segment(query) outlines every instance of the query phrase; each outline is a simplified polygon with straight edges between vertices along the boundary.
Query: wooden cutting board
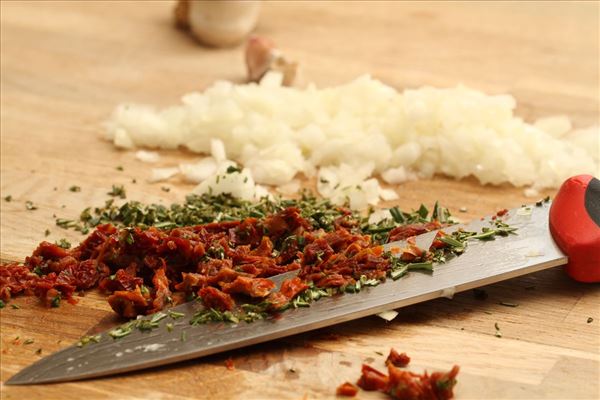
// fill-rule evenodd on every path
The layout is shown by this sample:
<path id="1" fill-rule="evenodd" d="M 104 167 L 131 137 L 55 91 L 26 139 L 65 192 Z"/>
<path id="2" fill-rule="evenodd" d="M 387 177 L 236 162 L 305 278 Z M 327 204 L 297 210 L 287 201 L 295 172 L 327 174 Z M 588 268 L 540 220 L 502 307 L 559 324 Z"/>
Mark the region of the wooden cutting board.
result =
<path id="1" fill-rule="evenodd" d="M 1 2 L 1 193 L 12 196 L 12 202 L 1 201 L 1 259 L 23 259 L 39 241 L 66 238 L 76 243 L 82 237 L 54 226 L 54 216 L 74 218 L 86 205 L 102 205 L 112 184 L 125 184 L 129 198 L 167 203 L 181 201 L 192 186 L 176 181 L 154 185 L 146 183 L 150 171 L 129 152 L 118 151 L 101 138 L 103 122 L 117 103 L 129 101 L 166 105 L 176 102 L 181 94 L 206 87 L 216 79 L 244 80 L 242 48 L 205 49 L 171 25 L 172 3 L 80 2 Z M 448 369 L 456 362 L 462 367 L 456 392 L 458 398 L 599 398 L 600 346 L 600 286 L 572 282 L 557 268 L 487 287 L 488 299 L 478 301 L 470 292 L 405 308 L 392 323 L 373 317 L 229 353 L 149 371 L 92 381 L 32 387 L 0 387 L 2 399 L 106 398 L 133 399 L 244 398 L 332 398 L 338 383 L 357 380 L 362 362 L 381 368 L 390 346 L 410 354 L 414 371 Z M 599 93 L 598 3 L 341 3 L 268 3 L 264 5 L 257 32 L 273 38 L 292 58 L 301 61 L 304 77 L 321 85 L 339 84 L 367 72 L 399 88 L 425 85 L 450 86 L 461 83 L 492 93 L 513 93 L 519 102 L 518 114 L 528 120 L 547 115 L 568 114 L 580 128 L 598 122 Z M 19 298 L 0 311 L 0 382 L 41 357 L 70 344 L 87 332 L 117 324 L 102 295 L 93 292 L 79 299 L 79 304 L 46 310 L 32 298 Z M 482 186 L 471 180 L 456 182 L 441 177 L 397 186 L 400 207 L 410 208 L 439 199 L 465 220 L 530 201 L 517 188 Z M 195 156 L 180 152 L 164 153 L 162 165 L 170 165 Z M 361 392 L 360 398 L 382 398 L 381 394 Z M 236 369 L 226 370 L 224 361 L 231 357 Z M 25 201 L 31 200 L 39 209 L 26 211 Z M 503 337 L 495 337 L 495 322 L 499 325 Z M 81 187 L 79 194 L 68 190 L 73 184 Z M 500 302 L 516 303 L 517 307 L 501 306 Z M 467 207 L 468 213 L 458 214 L 459 207 Z"/>

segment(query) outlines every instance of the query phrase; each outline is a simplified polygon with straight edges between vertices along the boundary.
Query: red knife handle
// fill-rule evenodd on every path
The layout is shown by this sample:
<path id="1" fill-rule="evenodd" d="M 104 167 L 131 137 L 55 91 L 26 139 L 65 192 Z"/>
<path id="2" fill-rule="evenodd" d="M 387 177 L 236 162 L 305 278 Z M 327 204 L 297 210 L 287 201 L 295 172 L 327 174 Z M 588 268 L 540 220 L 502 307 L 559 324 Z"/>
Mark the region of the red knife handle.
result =
<path id="1" fill-rule="evenodd" d="M 568 256 L 569 261 L 566 267 L 567 274 L 576 281 L 585 282 L 600 282 L 600 181 L 590 175 L 578 175 L 568 179 L 563 183 L 554 199 L 549 212 L 549 225 L 552 236 L 558 247 Z"/>

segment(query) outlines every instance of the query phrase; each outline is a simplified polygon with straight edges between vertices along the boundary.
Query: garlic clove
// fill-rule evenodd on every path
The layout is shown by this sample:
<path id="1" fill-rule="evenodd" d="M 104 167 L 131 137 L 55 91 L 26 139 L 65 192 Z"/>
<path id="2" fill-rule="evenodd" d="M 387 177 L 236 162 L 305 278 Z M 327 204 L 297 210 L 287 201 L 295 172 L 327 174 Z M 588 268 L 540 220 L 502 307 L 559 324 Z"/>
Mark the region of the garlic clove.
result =
<path id="1" fill-rule="evenodd" d="M 212 1 L 198 0 L 188 0 L 188 21 L 191 31 L 197 39 L 206 44 L 217 47 L 231 46 L 236 44 L 243 40 L 255 27 L 260 13 L 260 1 L 243 0 L 245 1 L 233 0 Z"/>

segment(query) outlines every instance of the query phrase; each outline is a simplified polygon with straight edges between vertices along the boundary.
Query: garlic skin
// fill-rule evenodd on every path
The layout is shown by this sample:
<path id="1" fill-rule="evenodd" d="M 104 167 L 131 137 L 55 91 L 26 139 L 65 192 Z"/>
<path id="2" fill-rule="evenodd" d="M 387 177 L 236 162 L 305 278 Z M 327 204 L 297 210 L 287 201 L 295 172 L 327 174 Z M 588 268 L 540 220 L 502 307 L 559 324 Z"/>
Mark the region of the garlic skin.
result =
<path id="1" fill-rule="evenodd" d="M 207 45 L 218 47 L 232 46 L 241 42 L 255 27 L 257 23 L 260 11 L 260 1 L 246 0 L 223 0 L 219 1 L 195 0 L 188 0 L 187 5 L 188 10 L 187 16 L 189 27 L 196 38 Z"/>
<path id="2" fill-rule="evenodd" d="M 283 55 L 275 46 L 274 42 L 269 38 L 253 35 L 247 41 L 245 53 L 245 58 L 248 76 L 248 81 L 253 82 L 258 82 L 270 71 L 280 72 L 283 76 L 282 84 L 285 86 L 292 86 L 297 75 L 298 63 L 287 60 Z"/>

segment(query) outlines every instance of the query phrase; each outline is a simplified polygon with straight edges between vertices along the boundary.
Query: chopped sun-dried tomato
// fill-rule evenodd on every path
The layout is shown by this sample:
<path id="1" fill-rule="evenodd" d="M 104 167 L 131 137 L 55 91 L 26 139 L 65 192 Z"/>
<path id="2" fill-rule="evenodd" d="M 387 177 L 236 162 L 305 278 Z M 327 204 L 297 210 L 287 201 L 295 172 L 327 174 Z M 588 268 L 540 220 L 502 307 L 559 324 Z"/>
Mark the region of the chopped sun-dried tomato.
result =
<path id="1" fill-rule="evenodd" d="M 349 382 L 346 382 L 342 384 L 336 389 L 336 395 L 340 396 L 355 397 L 358 392 L 358 387 L 353 384 Z"/>
<path id="2" fill-rule="evenodd" d="M 147 299 L 142 294 L 138 286 L 134 291 L 117 291 L 108 297 L 108 301 L 113 310 L 118 314 L 126 318 L 134 318 L 138 315 L 145 314 L 148 304 Z"/>
<path id="3" fill-rule="evenodd" d="M 199 290 L 198 294 L 207 308 L 212 308 L 219 311 L 229 311 L 233 309 L 235 305 L 233 298 L 228 294 L 224 293 L 220 290 L 213 287 L 206 287 Z"/>
<path id="4" fill-rule="evenodd" d="M 223 292 L 231 294 L 237 293 L 247 295 L 251 297 L 261 298 L 265 297 L 276 287 L 272 280 L 261 278 L 254 278 L 239 276 L 232 282 L 230 283 L 222 283 L 221 286 Z"/>
<path id="5" fill-rule="evenodd" d="M 72 249 L 65 249 L 48 242 L 42 242 L 24 263 L 10 263 L 0 267 L 0 298 L 5 301 L 18 294 L 36 294 L 46 305 L 56 305 L 61 298 L 72 302 L 74 292 L 96 287 L 109 295 L 109 303 L 116 312 L 125 317 L 134 317 L 139 314 L 153 313 L 198 293 L 206 306 L 222 310 L 232 310 L 235 304 L 233 296 L 242 295 L 266 299 L 272 311 L 281 309 L 312 284 L 320 288 L 342 288 L 354 284 L 362 278 L 384 280 L 392 264 L 381 247 L 371 243 L 371 236 L 359 234 L 358 222 L 347 211 L 332 223 L 335 229 L 327 232 L 316 228 L 302 216 L 299 208 L 289 207 L 261 219 L 249 218 L 239 221 L 226 221 L 163 230 L 153 227 L 142 229 L 138 227 L 119 229 L 109 224 L 100 225 L 78 246 Z M 402 226 L 391 231 L 390 241 L 441 227 L 438 222 Z M 424 256 L 424 251 L 409 243 L 398 255 L 403 261 L 411 261 Z M 283 282 L 280 290 L 275 290 L 275 284 L 265 278 L 298 269 L 298 277 Z"/>
<path id="6" fill-rule="evenodd" d="M 405 240 L 411 237 L 425 233 L 434 230 L 442 228 L 442 224 L 437 221 L 433 221 L 428 223 L 420 224 L 413 224 L 402 226 L 397 227 L 391 230 L 389 234 L 389 242 L 397 241 L 401 240 Z"/>
<path id="7" fill-rule="evenodd" d="M 399 364 L 405 365 L 411 360 L 405 353 L 399 354 L 392 348 L 386 362 L 388 369 L 388 375 L 387 375 L 363 363 L 362 373 L 357 383 L 358 386 L 367 391 L 380 391 L 386 393 L 394 399 L 403 400 L 447 400 L 453 398 L 453 389 L 456 383 L 456 377 L 459 371 L 459 367 L 455 365 L 449 372 L 435 372 L 430 375 L 426 372 L 419 374 L 398 368 L 391 359 L 396 359 Z"/>
<path id="8" fill-rule="evenodd" d="M 365 390 L 374 390 L 385 391 L 388 385 L 389 379 L 386 375 L 372 367 L 366 364 L 362 364 L 362 374 L 357 383 L 359 387 Z"/>
<path id="9" fill-rule="evenodd" d="M 406 367 L 410 362 L 410 357 L 405 353 L 399 353 L 393 348 L 392 348 L 386 360 L 386 365 L 391 364 L 397 367 Z"/>

